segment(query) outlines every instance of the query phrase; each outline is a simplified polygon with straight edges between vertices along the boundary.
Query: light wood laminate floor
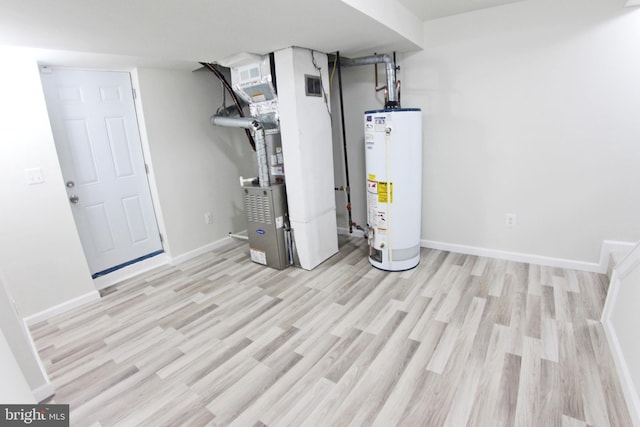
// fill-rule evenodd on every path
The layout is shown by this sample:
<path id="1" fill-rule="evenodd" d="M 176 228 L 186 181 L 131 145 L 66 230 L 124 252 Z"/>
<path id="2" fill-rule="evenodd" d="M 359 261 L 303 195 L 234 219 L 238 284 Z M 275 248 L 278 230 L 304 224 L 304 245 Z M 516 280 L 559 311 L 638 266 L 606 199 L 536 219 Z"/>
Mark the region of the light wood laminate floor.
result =
<path id="1" fill-rule="evenodd" d="M 340 236 L 340 253 L 312 271 L 291 268 L 279 271 L 250 263 L 246 242 L 236 242 L 175 267 L 166 266 L 107 289 L 100 300 L 31 327 L 32 334 L 56 391 L 53 402 L 71 404 L 71 426 L 110 425 L 368 426 L 631 426 L 630 420 L 599 319 L 607 288 L 606 276 L 424 249 L 417 269 L 393 274 L 372 268 L 366 260 L 366 241 Z"/>

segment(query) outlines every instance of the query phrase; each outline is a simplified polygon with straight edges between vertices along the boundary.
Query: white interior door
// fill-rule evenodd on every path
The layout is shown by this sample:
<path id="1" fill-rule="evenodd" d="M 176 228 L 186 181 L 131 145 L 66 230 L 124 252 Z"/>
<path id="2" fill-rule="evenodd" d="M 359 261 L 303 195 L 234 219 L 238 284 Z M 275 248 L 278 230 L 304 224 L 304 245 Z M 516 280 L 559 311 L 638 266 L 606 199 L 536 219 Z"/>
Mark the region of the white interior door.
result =
<path id="1" fill-rule="evenodd" d="M 162 248 L 148 183 L 134 104 L 130 75 L 124 72 L 53 69 L 41 75 L 54 137 L 68 196 L 85 254 L 92 274 L 102 273 L 111 269 L 160 252 Z"/>

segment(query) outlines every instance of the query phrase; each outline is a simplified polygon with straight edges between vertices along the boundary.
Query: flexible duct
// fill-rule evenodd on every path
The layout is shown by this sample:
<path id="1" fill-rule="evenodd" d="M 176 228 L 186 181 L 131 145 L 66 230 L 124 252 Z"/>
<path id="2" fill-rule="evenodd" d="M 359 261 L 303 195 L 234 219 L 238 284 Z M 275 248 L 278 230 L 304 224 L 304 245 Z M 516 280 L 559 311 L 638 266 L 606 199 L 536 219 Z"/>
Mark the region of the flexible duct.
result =
<path id="1" fill-rule="evenodd" d="M 215 116 L 211 116 L 211 124 L 219 126 L 241 128 L 248 129 L 252 131 L 254 139 L 258 166 L 258 175 L 260 187 L 270 187 L 269 170 L 267 160 L 267 150 L 264 129 L 262 123 L 257 119 L 250 117 L 235 117 Z"/>
<path id="2" fill-rule="evenodd" d="M 374 64 L 384 63 L 386 67 L 386 74 L 388 93 L 388 99 L 386 107 L 394 108 L 399 107 L 396 85 L 396 67 L 392 57 L 387 54 L 379 54 L 370 56 L 350 59 L 344 58 L 340 58 L 340 66 L 347 66 L 372 65 Z"/>

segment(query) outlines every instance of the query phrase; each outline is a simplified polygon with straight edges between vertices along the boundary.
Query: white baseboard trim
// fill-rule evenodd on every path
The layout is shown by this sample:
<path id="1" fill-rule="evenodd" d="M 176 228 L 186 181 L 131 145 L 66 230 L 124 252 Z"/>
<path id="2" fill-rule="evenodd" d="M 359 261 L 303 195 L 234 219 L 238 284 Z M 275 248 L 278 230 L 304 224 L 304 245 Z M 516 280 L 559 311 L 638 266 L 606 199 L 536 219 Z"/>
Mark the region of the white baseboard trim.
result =
<path id="1" fill-rule="evenodd" d="M 135 263 L 114 271 L 103 276 L 98 277 L 93 280 L 95 288 L 98 290 L 114 285 L 122 281 L 169 263 L 169 258 L 166 253 L 163 253 Z"/>
<path id="2" fill-rule="evenodd" d="M 606 265 L 603 269 L 600 263 L 596 263 L 573 260 L 530 254 L 483 248 L 464 245 L 446 243 L 429 240 L 421 240 L 421 246 L 427 248 L 435 249 L 464 254 L 478 256 L 500 259 L 511 261 L 528 263 L 538 265 L 579 270 L 590 272 L 602 273 L 606 271 Z"/>
<path id="3" fill-rule="evenodd" d="M 605 240 L 602 245 L 601 250 L 599 261 L 604 273 L 608 271 L 610 257 L 612 253 L 617 252 L 628 254 L 637 244 L 637 242 L 614 241 L 610 240 Z"/>
<path id="4" fill-rule="evenodd" d="M 50 380 L 46 370 L 38 352 L 30 330 L 28 329 L 28 325 L 26 319 L 22 319 L 22 327 L 27 338 L 33 355 L 38 365 L 44 384 L 32 390 L 32 394 L 38 403 L 48 398 L 54 394 L 55 390 Z"/>
<path id="5" fill-rule="evenodd" d="M 94 279 L 94 286 L 99 290 L 115 284 L 158 267 L 169 264 L 174 266 L 216 249 L 231 241 L 233 238 L 228 236 L 175 257 L 170 257 L 165 253 L 152 257 L 120 269 L 101 277 Z"/>
<path id="6" fill-rule="evenodd" d="M 59 304 L 24 318 L 25 324 L 28 326 L 47 320 L 52 317 L 96 300 L 100 299 L 99 291 L 95 290 Z"/>
<path id="7" fill-rule="evenodd" d="M 606 272 L 610 253 L 615 251 L 630 250 L 636 244 L 627 242 L 608 241 L 604 241 L 603 244 L 599 263 L 565 259 L 522 253 L 455 244 L 422 239 L 421 242 L 421 247 L 442 250 L 450 252 L 472 255 L 547 266 L 580 270 L 590 272 L 602 273 Z M 351 234 L 346 227 L 337 227 L 338 235 L 343 235 L 362 238 L 365 236 L 363 231 L 354 229 Z"/>
<path id="8" fill-rule="evenodd" d="M 29 326 L 48 319 L 52 317 L 100 298 L 98 290 L 162 265 L 176 265 L 221 247 L 232 240 L 231 236 L 224 238 L 172 258 L 165 254 L 161 254 L 143 261 L 113 272 L 93 280 L 97 290 L 88 293 L 44 310 L 24 318 L 25 324 Z"/>
<path id="9" fill-rule="evenodd" d="M 187 261 L 201 255 L 219 248 L 223 246 L 233 240 L 232 237 L 227 236 L 221 239 L 198 248 L 188 252 L 169 259 L 169 264 L 176 265 Z"/>
<path id="10" fill-rule="evenodd" d="M 32 389 L 32 393 L 37 403 L 39 403 L 54 395 L 55 394 L 55 390 L 53 386 L 49 381 L 41 386 L 33 390 Z"/>
<path id="11" fill-rule="evenodd" d="M 603 319 L 602 323 L 606 338 L 609 344 L 610 349 L 624 396 L 632 420 L 633 426 L 640 427 L 640 397 L 631 379 L 632 378 L 616 333 L 609 319 Z"/>
<path id="12" fill-rule="evenodd" d="M 598 273 L 606 273 L 608 268 L 610 255 L 614 252 L 630 252 L 636 244 L 636 242 L 630 242 L 606 240 L 602 242 L 600 257 L 598 262 L 590 262 L 523 253 L 484 248 L 422 239 L 421 244 L 422 247 L 478 256 L 482 256 L 486 257 L 553 267 L 565 268 Z M 354 229 L 351 234 L 346 227 L 338 227 L 337 231 L 339 235 L 343 235 L 364 238 L 363 231 Z"/>

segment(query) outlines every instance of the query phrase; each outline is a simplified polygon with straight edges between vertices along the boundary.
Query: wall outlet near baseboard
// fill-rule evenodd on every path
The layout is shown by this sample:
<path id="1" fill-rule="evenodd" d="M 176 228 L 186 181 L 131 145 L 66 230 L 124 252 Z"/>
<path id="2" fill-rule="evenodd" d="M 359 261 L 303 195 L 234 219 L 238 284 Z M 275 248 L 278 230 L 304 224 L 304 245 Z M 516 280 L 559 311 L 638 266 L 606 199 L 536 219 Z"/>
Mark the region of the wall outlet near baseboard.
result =
<path id="1" fill-rule="evenodd" d="M 207 224 L 211 224 L 215 221 L 214 220 L 212 213 L 208 211 L 209 212 L 205 212 L 204 215 L 205 223 Z"/>
<path id="2" fill-rule="evenodd" d="M 506 213 L 505 216 L 505 225 L 508 227 L 513 227 L 517 225 L 517 215 L 514 213 Z"/>

